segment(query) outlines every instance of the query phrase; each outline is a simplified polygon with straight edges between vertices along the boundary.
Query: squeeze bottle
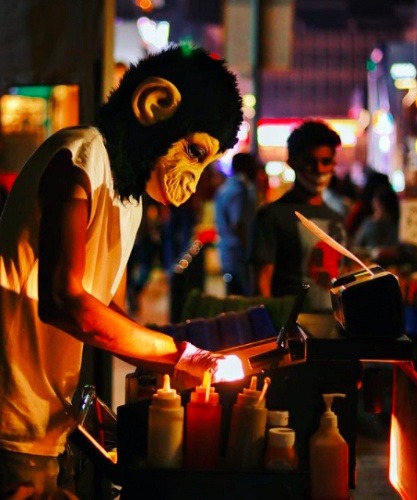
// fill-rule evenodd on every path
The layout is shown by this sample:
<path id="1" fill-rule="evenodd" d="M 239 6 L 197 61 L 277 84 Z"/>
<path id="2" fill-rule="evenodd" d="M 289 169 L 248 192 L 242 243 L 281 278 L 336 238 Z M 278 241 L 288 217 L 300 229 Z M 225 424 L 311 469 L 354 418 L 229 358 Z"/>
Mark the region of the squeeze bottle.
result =
<path id="1" fill-rule="evenodd" d="M 151 405 L 149 406 L 148 437 L 148 465 L 157 468 L 165 468 L 176 469 L 181 467 L 183 462 L 184 407 L 181 404 L 181 399 L 176 390 L 170 387 L 170 376 L 165 373 L 163 387 L 157 390 L 152 397 Z"/>
<path id="2" fill-rule="evenodd" d="M 207 370 L 204 374 L 202 385 L 195 388 L 190 397 L 190 401 L 187 405 L 186 409 L 185 432 L 185 466 L 190 469 L 215 469 L 218 465 L 220 449 L 221 416 L 222 410 L 219 400 L 219 395 L 211 385 L 212 370 Z"/>
<path id="3" fill-rule="evenodd" d="M 253 375 L 249 388 L 244 388 L 242 393 L 238 394 L 237 402 L 233 405 L 232 415 L 226 454 L 226 463 L 227 467 L 237 469 L 255 469 L 261 467 L 263 458 L 267 417 L 267 410 L 265 406 L 265 394 L 271 380 L 266 376 L 262 391 L 256 390 L 257 381 L 257 377 Z"/>
<path id="4" fill-rule="evenodd" d="M 330 409 L 334 398 L 339 397 L 345 398 L 345 394 L 323 394 L 326 409 L 321 417 L 319 427 L 317 431 L 310 439 L 310 468 L 311 500 L 346 500 L 349 498 L 348 484 L 348 446 L 338 429 L 338 423 L 336 414 Z"/>

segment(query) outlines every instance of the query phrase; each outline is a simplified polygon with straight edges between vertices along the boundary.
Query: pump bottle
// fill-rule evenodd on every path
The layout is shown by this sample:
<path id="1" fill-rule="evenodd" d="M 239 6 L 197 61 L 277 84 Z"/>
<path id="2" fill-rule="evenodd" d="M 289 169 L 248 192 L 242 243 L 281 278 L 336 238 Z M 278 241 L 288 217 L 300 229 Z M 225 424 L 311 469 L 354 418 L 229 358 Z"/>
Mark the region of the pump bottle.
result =
<path id="1" fill-rule="evenodd" d="M 189 469 L 204 469 L 208 470 L 215 469 L 218 465 L 220 450 L 221 416 L 222 410 L 219 400 L 219 395 L 211 385 L 211 371 L 207 370 L 204 375 L 203 381 L 201 386 L 197 386 L 190 396 L 190 401 L 187 405 L 186 409 L 185 430 L 185 467 Z"/>
<path id="2" fill-rule="evenodd" d="M 321 417 L 319 427 L 316 433 L 310 438 L 310 468 L 311 500 L 347 500 L 349 497 L 348 484 L 348 446 L 338 429 L 338 422 L 336 414 L 331 409 L 332 402 L 335 397 L 345 397 L 345 394 L 323 394 L 323 397 L 326 409 Z"/>
<path id="3" fill-rule="evenodd" d="M 238 394 L 237 402 L 233 405 L 232 415 L 226 454 L 226 464 L 228 468 L 239 469 L 255 469 L 261 467 L 263 458 L 267 417 L 267 410 L 265 406 L 265 392 L 270 382 L 270 378 L 265 378 L 264 385 L 262 390 L 256 390 L 257 381 L 257 377 L 253 375 L 249 388 L 244 388 L 242 393 Z"/>
<path id="4" fill-rule="evenodd" d="M 157 468 L 162 468 L 177 469 L 182 467 L 183 460 L 184 408 L 181 404 L 181 399 L 176 390 L 170 388 L 170 379 L 169 375 L 165 374 L 163 387 L 158 390 L 152 397 L 151 405 L 149 406 L 148 431 L 148 465 Z"/>

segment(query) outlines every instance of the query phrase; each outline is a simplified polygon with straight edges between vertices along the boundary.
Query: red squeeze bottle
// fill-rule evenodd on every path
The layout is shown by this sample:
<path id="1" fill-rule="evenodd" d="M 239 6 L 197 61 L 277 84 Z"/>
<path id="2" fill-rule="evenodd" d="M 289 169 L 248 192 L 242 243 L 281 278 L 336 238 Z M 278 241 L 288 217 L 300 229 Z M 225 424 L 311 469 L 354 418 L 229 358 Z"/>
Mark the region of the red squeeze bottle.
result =
<path id="1" fill-rule="evenodd" d="M 186 407 L 185 444 L 185 467 L 189 469 L 214 469 L 218 466 L 220 449 L 221 415 L 221 406 L 219 403 L 219 395 L 211 385 L 212 370 L 207 370 L 204 375 L 202 386 L 197 386 L 190 396 L 190 401 Z"/>

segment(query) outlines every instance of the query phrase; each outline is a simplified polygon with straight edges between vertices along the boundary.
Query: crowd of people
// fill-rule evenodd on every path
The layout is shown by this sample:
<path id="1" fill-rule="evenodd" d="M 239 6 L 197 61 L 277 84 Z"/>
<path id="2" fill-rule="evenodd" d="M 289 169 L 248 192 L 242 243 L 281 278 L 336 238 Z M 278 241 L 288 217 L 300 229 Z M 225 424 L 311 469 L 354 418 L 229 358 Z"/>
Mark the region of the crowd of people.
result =
<path id="1" fill-rule="evenodd" d="M 259 181 L 265 169 L 257 157 L 248 151 L 237 152 L 232 158 L 230 175 L 226 175 L 218 168 L 221 180 L 212 192 L 213 224 L 216 236 L 212 242 L 218 252 L 219 265 L 226 295 L 277 297 L 297 294 L 303 282 L 310 283 L 308 307 L 315 311 L 328 311 L 331 307 L 329 289 L 332 279 L 341 274 L 349 264 L 342 256 L 304 228 L 295 215 L 296 210 L 310 219 L 334 239 L 354 252 L 359 257 L 380 265 L 393 265 L 414 262 L 414 252 L 406 245 L 402 245 L 399 238 L 400 199 L 387 175 L 366 166 L 364 186 L 354 185 L 349 174 L 341 175 L 336 172 L 338 150 L 341 146 L 340 136 L 323 121 L 307 118 L 289 135 L 287 146 L 287 163 L 295 172 L 294 183 L 274 201 L 265 201 L 265 185 Z M 161 226 L 160 238 L 161 250 L 161 266 L 169 270 L 163 263 L 169 260 L 171 264 L 179 257 L 196 233 L 199 219 L 197 207 L 190 211 L 185 206 L 180 214 L 170 220 L 178 219 L 177 227 L 183 237 L 174 254 L 172 249 L 176 239 Z M 164 258 L 164 240 L 170 240 L 170 248 Z M 202 206 L 194 202 L 194 207 Z M 188 221 L 181 222 L 186 216 Z"/>
<path id="2" fill-rule="evenodd" d="M 308 282 L 310 286 L 308 307 L 318 311 L 328 310 L 331 306 L 328 291 L 331 280 L 343 271 L 346 261 L 326 245 L 321 243 L 302 226 L 293 213 L 298 211 L 314 221 L 322 229 L 360 257 L 381 265 L 414 264 L 416 258 L 414 248 L 399 241 L 400 200 L 387 175 L 368 165 L 364 167 L 365 180 L 362 186 L 354 184 L 349 173 L 343 175 L 336 173 L 337 151 L 341 144 L 340 136 L 324 122 L 306 118 L 288 137 L 287 164 L 295 170 L 295 180 L 287 193 L 286 187 L 276 200 L 266 202 L 267 178 L 261 161 L 249 151 L 240 151 L 233 156 L 229 175 L 225 175 L 215 162 L 204 173 L 216 171 L 221 182 L 211 185 L 207 175 L 196 191 L 183 205 L 157 208 L 150 198 L 153 215 L 146 217 L 138 233 L 128 265 L 126 302 L 129 313 L 136 314 L 139 308 L 141 293 L 148 282 L 153 267 L 162 267 L 169 279 L 172 269 L 198 234 L 198 228 L 201 221 L 204 201 L 211 200 L 213 207 L 213 227 L 215 235 L 210 242 L 216 247 L 226 295 L 261 296 L 270 297 L 296 294 L 302 282 Z M 207 196 L 200 196 L 203 190 L 212 192 Z"/>

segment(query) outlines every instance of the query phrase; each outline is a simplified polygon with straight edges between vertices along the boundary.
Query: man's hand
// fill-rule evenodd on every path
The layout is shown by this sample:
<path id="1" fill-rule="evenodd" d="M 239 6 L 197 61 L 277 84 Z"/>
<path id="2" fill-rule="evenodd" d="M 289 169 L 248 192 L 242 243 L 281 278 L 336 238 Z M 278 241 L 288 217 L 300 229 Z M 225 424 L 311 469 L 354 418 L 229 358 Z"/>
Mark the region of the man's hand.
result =
<path id="1" fill-rule="evenodd" d="M 201 384 L 204 374 L 208 369 L 212 370 L 212 382 L 232 381 L 242 379 L 244 376 L 242 364 L 239 358 L 234 355 L 228 355 L 218 354 L 202 349 L 196 347 L 192 344 L 187 342 L 182 342 L 182 353 L 178 361 L 174 367 L 174 382 L 176 387 L 183 386 L 190 388 Z"/>

